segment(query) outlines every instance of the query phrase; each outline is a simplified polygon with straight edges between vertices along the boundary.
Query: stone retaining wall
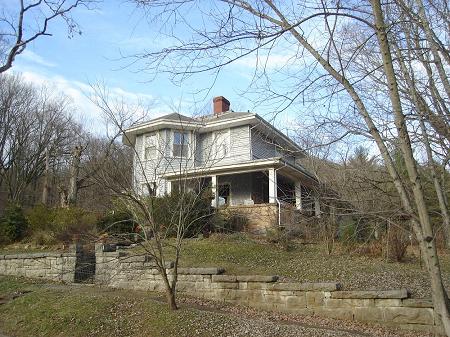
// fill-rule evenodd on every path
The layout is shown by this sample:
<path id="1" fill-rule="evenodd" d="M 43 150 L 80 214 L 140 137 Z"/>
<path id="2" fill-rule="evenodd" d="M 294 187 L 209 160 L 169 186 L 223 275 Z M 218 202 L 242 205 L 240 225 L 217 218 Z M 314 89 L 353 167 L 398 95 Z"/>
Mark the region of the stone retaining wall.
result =
<path id="1" fill-rule="evenodd" d="M 41 278 L 55 281 L 74 282 L 75 269 L 77 254 L 75 246 L 71 246 L 68 253 L 34 253 L 18 254 L 0 255 L 0 275 L 6 275 L 23 276 L 33 278 Z"/>
<path id="2" fill-rule="evenodd" d="M 240 275 L 224 275 L 224 270 L 220 268 L 179 268 L 178 275 L 177 291 L 190 296 L 233 303 L 266 310 L 309 315 L 317 315 L 334 318 L 375 323 L 403 328 L 439 333 L 443 334 L 440 322 L 436 320 L 430 299 L 411 299 L 406 289 L 382 291 L 341 291 L 338 283 L 318 283 L 278 282 L 278 276 Z M 95 283 L 117 288 L 158 291 L 164 291 L 162 279 L 150 258 L 145 255 L 130 255 L 123 251 L 106 251 L 104 245 L 96 245 Z M 57 281 L 74 282 L 76 265 L 79 254 L 75 246 L 71 246 L 69 253 L 45 253 L 0 255 L 0 274 L 47 279 Z M 173 275 L 173 263 L 167 263 L 166 270 L 169 275 Z"/>
<path id="3" fill-rule="evenodd" d="M 442 333 L 441 324 L 436 321 L 431 301 L 422 299 L 410 299 L 406 289 L 383 291 L 341 291 L 338 283 L 312 283 L 278 282 L 278 276 L 238 275 L 223 275 L 224 270 L 220 268 L 179 268 L 178 275 L 177 292 L 196 297 L 233 303 L 266 310 L 309 315 L 318 315 L 333 318 L 376 323 L 408 329 Z M 104 252 L 102 245 L 97 245 L 96 250 L 96 258 L 97 262 L 95 279 L 96 283 L 118 288 L 158 291 L 164 291 L 162 279 L 148 255 L 132 256 L 123 251 Z M 173 265 L 169 262 L 166 267 L 169 275 L 173 274 Z"/>

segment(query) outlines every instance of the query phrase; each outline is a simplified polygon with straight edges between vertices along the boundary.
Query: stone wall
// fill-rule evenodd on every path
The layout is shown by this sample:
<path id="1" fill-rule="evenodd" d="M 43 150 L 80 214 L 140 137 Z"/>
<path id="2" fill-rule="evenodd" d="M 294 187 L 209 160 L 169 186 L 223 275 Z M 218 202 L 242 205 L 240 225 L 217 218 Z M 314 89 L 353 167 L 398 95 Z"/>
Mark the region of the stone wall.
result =
<path id="1" fill-rule="evenodd" d="M 408 329 L 435 332 L 441 332 L 440 323 L 436 321 L 431 301 L 420 299 L 411 299 L 406 289 L 383 291 L 341 291 L 338 283 L 314 283 L 278 282 L 278 276 L 259 276 L 223 275 L 224 270 L 219 268 L 179 268 L 178 275 L 177 292 L 196 297 L 233 303 L 266 310 L 298 314 L 317 315 L 333 318 L 376 323 Z M 96 258 L 97 262 L 95 279 L 96 283 L 118 288 L 158 291 L 164 291 L 162 280 L 151 259 L 147 256 L 128 255 L 125 251 L 104 252 L 100 244 L 96 248 Z M 173 263 L 168 263 L 166 267 L 169 275 L 173 273 Z"/>
<path id="2" fill-rule="evenodd" d="M 75 246 L 71 246 L 68 253 L 34 253 L 20 254 L 0 255 L 0 275 L 8 275 L 21 276 L 33 278 L 41 278 L 55 281 L 74 282 L 75 270 L 77 255 Z"/>
<path id="3" fill-rule="evenodd" d="M 234 216 L 240 216 L 245 220 L 246 224 L 244 229 L 250 233 L 259 234 L 264 234 L 268 231 L 266 229 L 275 228 L 278 223 L 278 204 L 256 204 L 254 205 L 247 205 L 229 206 L 219 210 L 226 214 L 230 214 Z"/>

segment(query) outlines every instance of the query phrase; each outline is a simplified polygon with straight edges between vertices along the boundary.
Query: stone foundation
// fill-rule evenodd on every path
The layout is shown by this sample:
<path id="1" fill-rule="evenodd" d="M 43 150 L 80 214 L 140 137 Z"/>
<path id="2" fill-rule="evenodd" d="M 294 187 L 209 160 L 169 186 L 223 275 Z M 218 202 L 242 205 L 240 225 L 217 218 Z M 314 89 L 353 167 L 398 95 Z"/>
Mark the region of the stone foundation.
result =
<path id="1" fill-rule="evenodd" d="M 278 221 L 278 204 L 256 204 L 254 205 L 248 205 L 230 206 L 220 209 L 220 212 L 224 213 L 224 214 L 237 216 L 245 219 L 246 224 L 244 230 L 251 233 L 258 234 L 265 234 L 268 229 L 277 227 Z"/>

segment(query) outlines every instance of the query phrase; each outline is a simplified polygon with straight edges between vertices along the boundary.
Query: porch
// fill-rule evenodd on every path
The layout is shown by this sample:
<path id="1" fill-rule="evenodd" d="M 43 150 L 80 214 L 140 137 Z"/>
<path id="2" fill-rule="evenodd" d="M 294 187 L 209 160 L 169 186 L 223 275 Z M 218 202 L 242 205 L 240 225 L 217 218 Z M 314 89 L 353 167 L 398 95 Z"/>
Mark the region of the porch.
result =
<path id="1" fill-rule="evenodd" d="M 267 228 L 273 228 L 279 226 L 285 226 L 288 221 L 292 221 L 293 217 L 300 215 L 307 216 L 320 215 L 320 204 L 312 189 L 316 183 L 315 179 L 297 168 L 278 162 L 267 167 L 257 168 L 254 164 L 244 167 L 218 170 L 217 168 L 210 170 L 209 175 L 204 171 L 185 174 L 183 178 L 183 183 L 189 182 L 189 188 L 198 191 L 205 188 L 211 188 L 212 194 L 212 205 L 222 212 L 235 215 L 242 215 L 246 220 L 246 230 L 259 233 L 265 232 Z M 173 176 L 166 177 L 170 185 L 169 190 L 178 188 L 180 177 Z"/>

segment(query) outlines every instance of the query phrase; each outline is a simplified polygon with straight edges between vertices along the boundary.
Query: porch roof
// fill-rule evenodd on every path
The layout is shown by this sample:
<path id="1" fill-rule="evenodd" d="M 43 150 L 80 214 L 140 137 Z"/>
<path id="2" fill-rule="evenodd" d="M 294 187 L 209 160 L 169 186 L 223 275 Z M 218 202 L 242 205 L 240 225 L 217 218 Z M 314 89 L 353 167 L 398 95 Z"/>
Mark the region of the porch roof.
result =
<path id="1" fill-rule="evenodd" d="M 227 175 L 261 171 L 273 168 L 277 169 L 280 172 L 296 180 L 308 181 L 311 185 L 317 183 L 317 179 L 308 172 L 302 167 L 297 165 L 293 165 L 287 162 L 280 157 L 273 157 L 275 158 L 265 159 L 251 160 L 234 164 L 217 166 L 204 167 L 200 167 L 186 170 L 181 173 L 175 172 L 166 173 L 162 176 L 168 180 L 172 180 L 181 177 L 185 178 L 202 177 L 208 177 L 214 175 Z"/>

